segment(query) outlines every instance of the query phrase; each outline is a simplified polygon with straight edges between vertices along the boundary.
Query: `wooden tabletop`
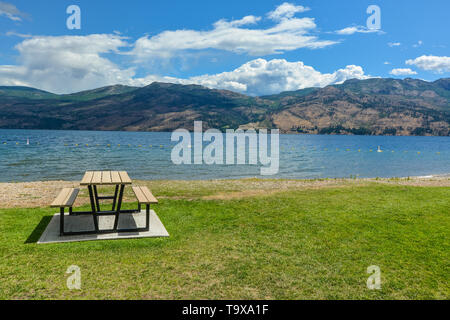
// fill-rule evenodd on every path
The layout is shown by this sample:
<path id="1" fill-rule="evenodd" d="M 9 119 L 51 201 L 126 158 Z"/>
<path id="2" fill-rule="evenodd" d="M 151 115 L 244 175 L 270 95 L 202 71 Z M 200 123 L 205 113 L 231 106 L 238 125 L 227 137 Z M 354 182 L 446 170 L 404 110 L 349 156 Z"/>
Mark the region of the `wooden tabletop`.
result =
<path id="1" fill-rule="evenodd" d="M 128 175 L 127 171 L 86 171 L 79 185 L 109 185 L 128 184 L 132 184 L 132 181 Z"/>

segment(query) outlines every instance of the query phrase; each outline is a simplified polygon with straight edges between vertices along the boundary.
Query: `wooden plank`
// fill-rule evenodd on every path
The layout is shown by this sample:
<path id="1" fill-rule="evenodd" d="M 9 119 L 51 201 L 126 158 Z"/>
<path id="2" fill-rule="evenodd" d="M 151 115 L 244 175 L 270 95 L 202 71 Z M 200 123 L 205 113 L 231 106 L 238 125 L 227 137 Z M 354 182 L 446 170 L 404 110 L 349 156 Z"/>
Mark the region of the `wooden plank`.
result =
<path id="1" fill-rule="evenodd" d="M 140 187 L 132 187 L 133 190 L 139 203 L 147 203 L 147 199 L 143 192 L 142 192 Z"/>
<path id="2" fill-rule="evenodd" d="M 111 182 L 114 184 L 121 184 L 121 182 L 122 182 L 118 171 L 111 171 Z"/>
<path id="3" fill-rule="evenodd" d="M 147 200 L 147 203 L 158 203 L 158 201 L 153 195 L 147 187 L 143 186 L 141 188 L 142 193 L 146 196 Z"/>
<path id="4" fill-rule="evenodd" d="M 101 171 L 94 171 L 93 173 L 93 177 L 91 181 L 91 184 L 96 184 L 98 185 L 102 183 L 102 175 Z"/>
<path id="5" fill-rule="evenodd" d="M 64 203 L 63 204 L 64 207 L 72 207 L 78 195 L 79 191 L 79 189 L 72 188 L 69 193 L 68 197 L 66 198 Z"/>
<path id="6" fill-rule="evenodd" d="M 67 198 L 70 192 L 71 192 L 71 188 L 63 188 L 55 199 L 50 206 L 53 207 L 59 207 L 63 206 L 64 202 Z"/>
<path id="7" fill-rule="evenodd" d="M 109 171 L 102 171 L 102 184 L 111 184 L 112 182 L 111 176 L 111 172 Z"/>
<path id="8" fill-rule="evenodd" d="M 131 184 L 132 182 L 132 181 L 128 175 L 127 172 L 123 171 L 119 171 L 119 174 L 121 178 L 122 184 Z"/>
<path id="9" fill-rule="evenodd" d="M 80 183 L 82 185 L 86 185 L 90 184 L 93 176 L 93 172 L 91 171 L 86 171 Z"/>

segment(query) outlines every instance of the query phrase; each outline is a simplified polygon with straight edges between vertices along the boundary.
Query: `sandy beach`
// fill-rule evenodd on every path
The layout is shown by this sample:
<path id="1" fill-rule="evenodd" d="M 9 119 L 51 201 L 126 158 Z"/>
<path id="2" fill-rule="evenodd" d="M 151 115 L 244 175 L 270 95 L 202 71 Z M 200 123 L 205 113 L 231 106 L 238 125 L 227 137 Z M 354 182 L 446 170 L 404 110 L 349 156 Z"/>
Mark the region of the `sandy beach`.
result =
<path id="1" fill-rule="evenodd" d="M 437 175 L 433 176 L 398 178 L 345 179 L 286 180 L 282 179 L 257 179 L 213 180 L 134 180 L 134 184 L 148 186 L 159 199 L 169 198 L 174 199 L 192 199 L 219 200 L 236 199 L 250 197 L 263 197 L 267 195 L 287 191 L 336 187 L 357 187 L 375 183 L 411 186 L 444 187 L 450 187 L 450 175 Z M 40 181 L 32 182 L 0 183 L 0 208 L 22 208 L 45 207 L 49 205 L 63 187 L 80 187 L 78 181 L 59 181 Z M 81 192 L 76 201 L 75 205 L 89 204 L 89 200 L 86 188 L 81 188 Z M 132 191 L 127 187 L 124 197 L 124 201 L 135 201 Z M 105 188 L 99 188 L 99 192 L 112 191 Z"/>

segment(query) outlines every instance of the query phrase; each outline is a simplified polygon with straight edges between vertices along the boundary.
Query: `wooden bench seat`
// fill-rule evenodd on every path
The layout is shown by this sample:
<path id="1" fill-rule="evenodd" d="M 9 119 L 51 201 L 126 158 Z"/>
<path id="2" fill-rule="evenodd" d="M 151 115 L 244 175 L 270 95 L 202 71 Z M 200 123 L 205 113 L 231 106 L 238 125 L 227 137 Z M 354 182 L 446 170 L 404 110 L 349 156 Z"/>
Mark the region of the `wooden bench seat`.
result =
<path id="1" fill-rule="evenodd" d="M 73 188 L 63 188 L 56 198 L 55 199 L 50 206 L 53 207 L 59 207 L 61 208 L 72 207 L 75 200 L 78 195 L 79 191 L 79 189 Z"/>
<path id="2" fill-rule="evenodd" d="M 60 234 L 61 236 L 65 235 L 64 226 L 64 212 L 65 208 L 69 207 L 69 214 L 72 214 L 72 207 L 78 195 L 79 191 L 79 189 L 75 188 L 63 188 L 55 199 L 50 206 L 53 207 L 59 207 L 60 209 Z"/>
<path id="3" fill-rule="evenodd" d="M 159 202 L 158 201 L 153 195 L 147 187 L 143 186 L 135 186 L 133 187 L 132 187 L 134 194 L 135 194 L 138 201 L 138 210 L 140 213 L 141 209 L 141 205 L 144 204 L 146 205 L 146 211 L 145 209 L 146 217 L 146 227 L 142 229 L 148 232 L 150 225 L 150 204 L 156 204 Z"/>
<path id="4" fill-rule="evenodd" d="M 143 186 L 136 186 L 132 188 L 140 204 L 154 204 L 158 203 L 158 201 L 153 195 L 147 187 Z"/>

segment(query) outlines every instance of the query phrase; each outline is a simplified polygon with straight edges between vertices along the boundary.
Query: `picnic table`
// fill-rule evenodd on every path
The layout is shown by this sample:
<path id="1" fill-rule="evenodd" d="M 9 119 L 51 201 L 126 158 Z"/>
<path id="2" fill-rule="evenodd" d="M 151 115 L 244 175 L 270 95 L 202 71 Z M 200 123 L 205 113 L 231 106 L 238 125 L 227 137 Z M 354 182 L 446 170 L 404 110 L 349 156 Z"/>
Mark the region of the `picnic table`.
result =
<path id="1" fill-rule="evenodd" d="M 86 213 L 107 214 L 113 214 L 121 210 L 124 189 L 126 185 L 131 185 L 132 181 L 126 171 L 86 171 L 80 183 L 81 186 L 86 186 L 88 187 L 91 206 L 92 211 Z M 110 185 L 115 185 L 115 191 L 113 196 L 99 196 L 97 186 L 107 186 Z M 107 199 L 112 199 L 113 201 L 111 211 L 101 211 L 99 200 L 104 200 Z M 116 208 L 116 203 L 117 205 L 117 211 Z"/>
<path id="2" fill-rule="evenodd" d="M 117 232 L 149 231 L 149 218 L 150 204 L 158 202 L 148 189 L 147 187 L 133 187 L 133 191 L 138 199 L 138 209 L 124 210 L 122 208 L 123 196 L 125 187 L 132 185 L 132 181 L 126 171 L 86 171 L 79 185 L 88 187 L 91 211 L 73 211 L 72 207 L 80 189 L 68 188 L 64 188 L 52 204 L 51 207 L 60 207 L 60 235 L 67 235 L 92 234 L 97 234 Z M 94 226 L 94 230 L 88 231 L 78 231 L 64 232 L 64 208 L 69 208 L 69 215 L 81 215 L 88 214 L 93 216 Z M 118 229 L 119 216 L 123 213 L 137 213 L 141 212 L 141 204 L 146 204 L 146 227 L 129 229 Z M 113 229 L 99 229 L 99 216 L 103 215 L 115 215 Z M 98 190 L 98 186 L 115 186 L 113 195 L 106 195 L 100 196 Z M 101 210 L 100 200 L 112 200 L 112 206 L 111 210 Z"/>

